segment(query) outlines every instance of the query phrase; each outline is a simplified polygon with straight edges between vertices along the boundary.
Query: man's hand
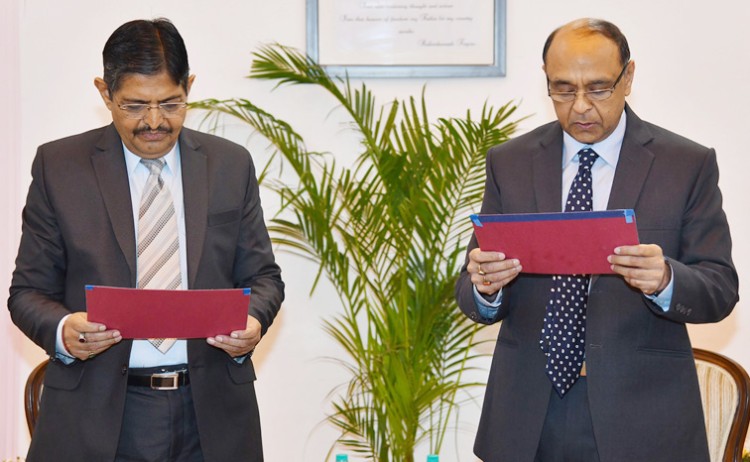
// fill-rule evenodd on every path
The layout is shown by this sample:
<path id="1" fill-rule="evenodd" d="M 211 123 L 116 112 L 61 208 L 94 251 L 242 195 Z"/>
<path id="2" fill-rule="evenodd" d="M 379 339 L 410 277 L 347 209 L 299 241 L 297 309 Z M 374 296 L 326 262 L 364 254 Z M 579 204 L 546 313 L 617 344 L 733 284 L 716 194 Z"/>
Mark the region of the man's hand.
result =
<path id="1" fill-rule="evenodd" d="M 496 293 L 513 280 L 515 279 L 522 269 L 519 260 L 513 259 L 506 260 L 505 254 L 496 252 L 483 252 L 479 248 L 475 248 L 469 254 L 469 258 L 470 262 L 467 266 L 467 271 L 471 276 L 471 281 L 476 287 L 478 292 L 483 294 L 490 295 Z"/>
<path id="2" fill-rule="evenodd" d="M 261 323 L 255 318 L 248 315 L 247 322 L 247 326 L 245 330 L 231 332 L 229 336 L 223 335 L 219 335 L 207 338 L 207 342 L 211 345 L 223 350 L 232 357 L 238 357 L 243 356 L 253 351 L 261 339 Z"/>
<path id="3" fill-rule="evenodd" d="M 615 254 L 608 257 L 612 270 L 616 273 L 624 277 L 625 281 L 631 286 L 642 291 L 647 296 L 661 291 L 668 285 L 671 278 L 671 268 L 665 261 L 662 250 L 658 245 L 650 244 L 641 244 L 633 246 L 623 246 L 615 248 Z"/>
<path id="4" fill-rule="evenodd" d="M 68 352 L 79 360 L 89 360 L 122 340 L 120 332 L 116 330 L 107 330 L 105 325 L 98 323 L 88 322 L 86 312 L 76 312 L 66 318 L 62 331 L 62 337 L 64 345 Z"/>

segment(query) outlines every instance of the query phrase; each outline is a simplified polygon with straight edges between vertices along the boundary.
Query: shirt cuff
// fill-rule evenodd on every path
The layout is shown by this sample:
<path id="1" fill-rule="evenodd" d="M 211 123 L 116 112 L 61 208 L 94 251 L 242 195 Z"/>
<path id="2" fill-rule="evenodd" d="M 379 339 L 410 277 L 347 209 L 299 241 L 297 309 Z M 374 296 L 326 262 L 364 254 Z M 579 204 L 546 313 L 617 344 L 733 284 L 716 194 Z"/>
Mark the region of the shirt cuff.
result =
<path id="1" fill-rule="evenodd" d="M 502 290 L 499 291 L 492 300 L 485 299 L 483 295 L 478 292 L 476 286 L 472 285 L 475 302 L 477 310 L 482 318 L 487 319 L 493 319 L 496 315 L 499 308 L 502 302 Z"/>
<path id="2" fill-rule="evenodd" d="M 57 327 L 56 336 L 56 358 L 62 362 L 67 365 L 72 363 L 76 358 L 69 352 L 65 346 L 62 336 L 63 326 L 66 320 L 71 314 L 68 314 L 62 318 Z"/>
<path id="3" fill-rule="evenodd" d="M 674 287 L 674 271 L 672 271 L 670 264 L 670 274 L 671 272 L 670 280 L 667 286 L 661 291 L 657 293 L 649 295 L 645 295 L 646 297 L 661 308 L 665 313 L 669 311 L 672 299 Z M 668 261 L 666 265 L 669 265 Z"/>
<path id="4" fill-rule="evenodd" d="M 245 361 L 250 357 L 251 357 L 254 350 L 249 353 L 238 357 L 232 357 L 233 360 L 238 364 L 244 364 Z"/>

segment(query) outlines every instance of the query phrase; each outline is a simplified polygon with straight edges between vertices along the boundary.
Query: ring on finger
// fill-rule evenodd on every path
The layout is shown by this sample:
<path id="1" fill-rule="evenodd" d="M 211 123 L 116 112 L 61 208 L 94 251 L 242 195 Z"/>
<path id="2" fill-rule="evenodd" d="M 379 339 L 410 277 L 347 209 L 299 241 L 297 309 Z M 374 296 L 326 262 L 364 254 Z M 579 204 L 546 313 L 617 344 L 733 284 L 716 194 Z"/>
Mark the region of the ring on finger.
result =
<path id="1" fill-rule="evenodd" d="M 88 359 L 91 359 L 95 357 L 96 355 L 95 353 L 91 352 L 90 354 L 89 352 Z"/>
<path id="2" fill-rule="evenodd" d="M 482 276 L 486 275 L 486 272 L 482 270 L 481 265 L 481 263 L 478 263 L 478 268 L 477 273 Z"/>
<path id="3" fill-rule="evenodd" d="M 487 277 L 483 277 L 482 285 L 487 286 L 491 285 L 491 281 L 488 280 Z"/>

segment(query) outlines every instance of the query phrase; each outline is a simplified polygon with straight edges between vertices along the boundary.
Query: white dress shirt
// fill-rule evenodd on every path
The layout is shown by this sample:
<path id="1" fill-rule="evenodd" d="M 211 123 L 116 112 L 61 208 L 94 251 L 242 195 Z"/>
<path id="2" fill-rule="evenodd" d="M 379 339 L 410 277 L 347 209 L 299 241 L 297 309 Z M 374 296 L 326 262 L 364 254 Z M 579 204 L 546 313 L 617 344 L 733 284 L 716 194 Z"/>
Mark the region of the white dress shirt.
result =
<path id="1" fill-rule="evenodd" d="M 172 150 L 163 157 L 166 162 L 161 174 L 164 184 L 170 191 L 173 199 L 178 231 L 180 266 L 182 279 L 180 289 L 188 289 L 187 276 L 187 262 L 185 220 L 182 179 L 179 144 L 178 142 Z M 162 353 L 147 340 L 134 340 L 131 352 L 129 365 L 136 368 L 151 367 L 187 363 L 187 340 L 178 340 L 166 353 Z M 150 173 L 149 169 L 140 162 L 141 158 L 131 152 L 123 145 L 130 187 L 131 201 L 133 212 L 136 241 L 138 243 L 138 219 L 142 193 Z"/>

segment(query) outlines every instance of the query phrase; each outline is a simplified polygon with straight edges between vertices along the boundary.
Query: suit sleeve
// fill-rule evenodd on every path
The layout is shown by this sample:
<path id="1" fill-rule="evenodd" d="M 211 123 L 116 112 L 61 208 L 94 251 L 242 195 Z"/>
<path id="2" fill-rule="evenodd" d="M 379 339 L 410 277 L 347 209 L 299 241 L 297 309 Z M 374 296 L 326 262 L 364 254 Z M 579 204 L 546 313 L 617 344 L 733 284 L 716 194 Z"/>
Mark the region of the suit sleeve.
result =
<path id="1" fill-rule="evenodd" d="M 508 297 L 504 295 L 503 300 L 492 318 L 485 318 L 477 307 L 472 283 L 467 268 L 469 260 L 468 254 L 474 249 L 478 247 L 476 236 L 472 235 L 467 249 L 465 261 L 456 284 L 455 295 L 461 310 L 472 321 L 484 324 L 492 324 L 501 320 L 508 315 Z M 481 213 L 485 214 L 494 213 L 502 213 L 500 192 L 497 187 L 492 163 L 494 147 L 487 153 L 486 168 L 486 181 Z M 504 293 L 512 289 L 512 283 L 504 288 Z"/>
<path id="2" fill-rule="evenodd" d="M 275 260 L 269 235 L 265 224 L 254 166 L 251 159 L 250 164 L 249 180 L 247 186 L 241 220 L 241 228 L 235 256 L 234 277 L 237 287 L 251 287 L 251 297 L 249 314 L 259 320 L 262 326 L 262 334 L 264 335 L 272 323 L 279 310 L 284 297 L 284 284 L 281 278 L 281 271 Z"/>
<path id="3" fill-rule="evenodd" d="M 32 166 L 32 180 L 23 213 L 22 234 L 15 270 L 13 274 L 8 305 L 12 320 L 26 336 L 52 356 L 55 352 L 57 326 L 62 318 L 71 312 L 62 302 L 64 296 L 66 267 L 65 249 L 55 212 L 47 195 L 45 179 L 44 156 L 40 147 Z"/>
<path id="4" fill-rule="evenodd" d="M 674 290 L 669 311 L 665 312 L 650 302 L 652 312 L 681 323 L 706 323 L 717 322 L 729 315 L 738 300 L 738 277 L 731 258 L 731 238 L 726 217 L 722 207 L 722 196 L 718 186 L 719 171 L 714 150 L 710 149 L 700 169 L 683 215 L 678 252 L 667 257 L 674 274 Z"/>

